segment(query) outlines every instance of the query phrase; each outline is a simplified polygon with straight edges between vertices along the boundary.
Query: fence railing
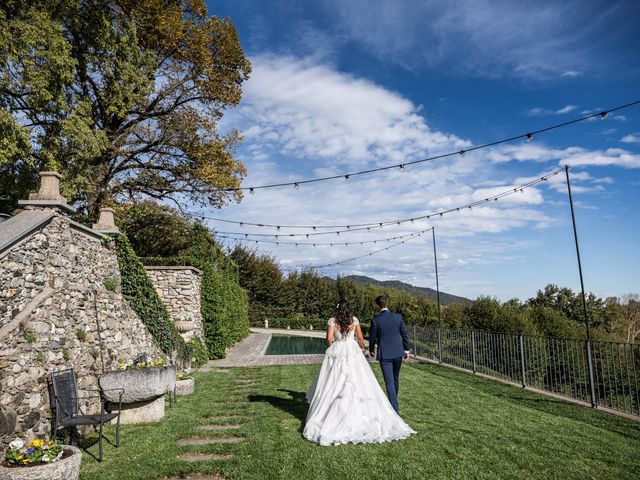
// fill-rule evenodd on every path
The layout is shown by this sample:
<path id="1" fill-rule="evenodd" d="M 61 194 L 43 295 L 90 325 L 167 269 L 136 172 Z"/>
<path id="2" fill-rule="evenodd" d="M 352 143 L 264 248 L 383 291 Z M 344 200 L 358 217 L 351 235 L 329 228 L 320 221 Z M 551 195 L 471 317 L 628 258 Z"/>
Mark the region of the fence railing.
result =
<path id="1" fill-rule="evenodd" d="M 578 400 L 640 416 L 640 344 L 592 341 L 589 354 L 586 340 L 536 336 L 520 334 L 468 331 L 430 327 L 411 326 L 409 330 L 414 355 L 499 379 L 546 391 L 572 399 Z M 593 391 L 590 382 L 589 357 L 593 379 Z"/>

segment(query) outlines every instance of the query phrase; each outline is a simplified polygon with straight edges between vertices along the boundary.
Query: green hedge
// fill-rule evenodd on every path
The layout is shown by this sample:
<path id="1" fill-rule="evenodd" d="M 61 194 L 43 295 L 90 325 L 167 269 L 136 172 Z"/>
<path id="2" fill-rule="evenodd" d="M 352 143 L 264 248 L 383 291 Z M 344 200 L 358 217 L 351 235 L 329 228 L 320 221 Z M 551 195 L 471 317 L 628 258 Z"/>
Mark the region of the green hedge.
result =
<path id="1" fill-rule="evenodd" d="M 178 257 L 149 257 L 142 259 L 146 265 L 164 265 L 168 266 L 189 265 L 200 269 L 203 273 L 201 284 L 201 311 L 206 344 L 210 358 L 224 358 L 226 349 L 247 336 L 249 332 L 248 309 L 248 299 L 247 292 L 239 285 L 238 276 L 238 268 L 215 243 L 203 227 L 196 227 L 196 237 L 193 245 L 185 255 Z"/>
<path id="2" fill-rule="evenodd" d="M 278 318 L 268 319 L 269 324 L 269 328 L 280 329 L 286 329 L 288 326 L 290 329 L 303 330 L 308 330 L 311 325 L 315 331 L 324 331 L 327 327 L 327 319 L 312 319 L 295 317 L 293 318 Z M 369 323 L 361 322 L 361 328 L 364 336 L 367 337 L 369 330 Z M 264 327 L 264 322 L 252 322 L 252 326 L 262 328 Z"/>
<path id="3" fill-rule="evenodd" d="M 171 357 L 175 352 L 180 360 L 188 360 L 191 355 L 191 349 L 187 346 L 177 330 L 169 313 L 157 293 L 151 281 L 148 277 L 140 259 L 135 253 L 125 235 L 117 235 L 113 237 L 115 242 L 118 262 L 121 276 L 121 286 L 122 294 L 134 311 L 140 318 L 151 334 L 154 340 L 163 352 Z"/>

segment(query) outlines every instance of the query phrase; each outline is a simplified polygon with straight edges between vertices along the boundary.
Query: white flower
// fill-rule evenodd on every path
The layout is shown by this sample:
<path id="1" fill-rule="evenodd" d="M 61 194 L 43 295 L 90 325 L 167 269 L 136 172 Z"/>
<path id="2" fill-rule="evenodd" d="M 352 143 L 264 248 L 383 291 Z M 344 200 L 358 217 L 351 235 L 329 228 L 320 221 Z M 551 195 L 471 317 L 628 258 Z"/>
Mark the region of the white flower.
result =
<path id="1" fill-rule="evenodd" d="M 9 448 L 13 450 L 19 450 L 23 448 L 24 447 L 24 443 L 21 439 L 17 438 L 16 439 L 15 439 L 9 444 Z"/>
<path id="2" fill-rule="evenodd" d="M 42 462 L 48 463 L 50 460 L 48 456 L 47 455 L 43 455 L 42 459 L 41 457 Z"/>

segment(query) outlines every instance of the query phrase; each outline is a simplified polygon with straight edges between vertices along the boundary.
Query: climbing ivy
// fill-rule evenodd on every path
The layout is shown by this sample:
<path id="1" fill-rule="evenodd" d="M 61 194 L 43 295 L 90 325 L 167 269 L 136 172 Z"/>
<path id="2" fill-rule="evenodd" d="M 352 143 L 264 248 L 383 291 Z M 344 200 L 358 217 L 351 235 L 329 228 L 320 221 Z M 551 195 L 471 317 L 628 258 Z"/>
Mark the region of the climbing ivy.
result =
<path id="1" fill-rule="evenodd" d="M 125 235 L 117 235 L 114 237 L 121 278 L 121 289 L 123 295 L 131 307 L 140 318 L 151 334 L 154 340 L 163 352 L 170 356 L 175 353 L 180 360 L 190 359 L 191 349 L 184 341 L 177 330 L 165 306 L 162 302 L 149 278 L 139 257 L 135 253 Z"/>

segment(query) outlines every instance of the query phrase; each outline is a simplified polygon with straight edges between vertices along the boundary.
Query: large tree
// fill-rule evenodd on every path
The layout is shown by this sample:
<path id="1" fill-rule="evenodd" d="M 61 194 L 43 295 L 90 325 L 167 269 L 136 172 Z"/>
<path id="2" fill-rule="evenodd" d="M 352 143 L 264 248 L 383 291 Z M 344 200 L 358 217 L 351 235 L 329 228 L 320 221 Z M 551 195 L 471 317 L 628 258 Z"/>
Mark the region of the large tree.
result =
<path id="1" fill-rule="evenodd" d="M 63 193 L 91 216 L 113 199 L 137 200 L 143 198 L 186 200 L 218 207 L 241 198 L 240 192 L 226 189 L 237 187 L 245 173 L 244 165 L 234 157 L 240 137 L 237 131 L 219 132 L 218 125 L 225 109 L 237 105 L 241 96 L 241 86 L 250 73 L 250 65 L 241 48 L 234 25 L 229 19 L 209 17 L 204 0 L 7 0 L 0 5 L 0 209 L 8 210 L 35 185 L 38 170 L 54 169 L 63 175 Z"/>

